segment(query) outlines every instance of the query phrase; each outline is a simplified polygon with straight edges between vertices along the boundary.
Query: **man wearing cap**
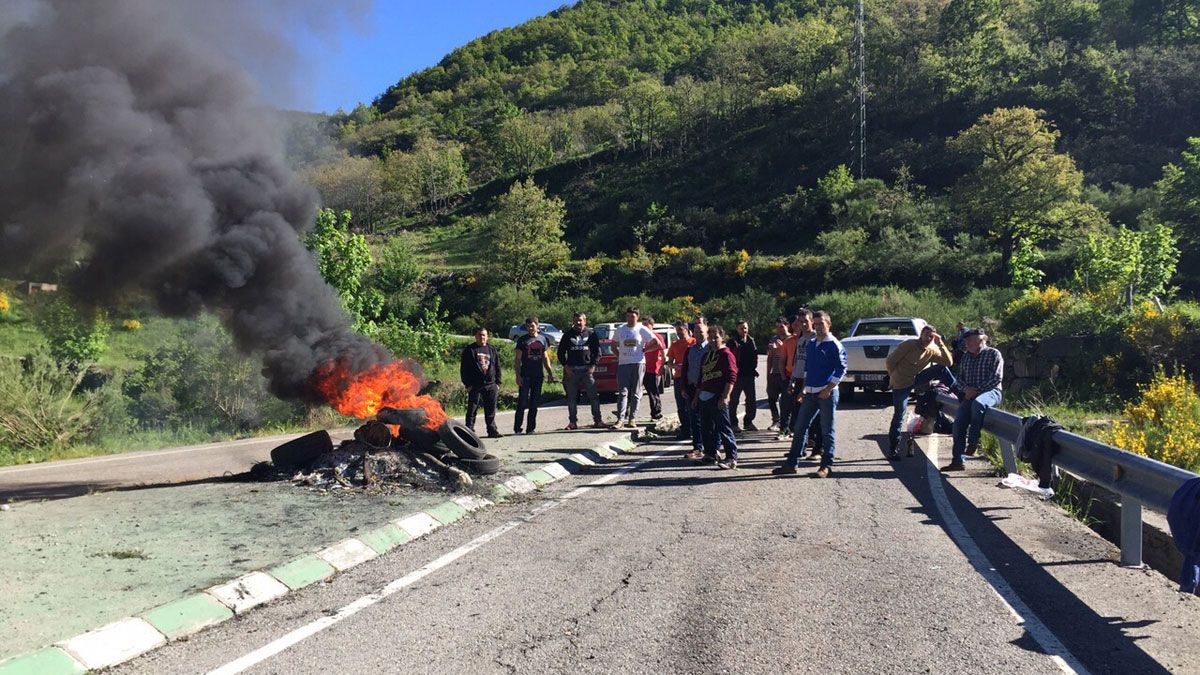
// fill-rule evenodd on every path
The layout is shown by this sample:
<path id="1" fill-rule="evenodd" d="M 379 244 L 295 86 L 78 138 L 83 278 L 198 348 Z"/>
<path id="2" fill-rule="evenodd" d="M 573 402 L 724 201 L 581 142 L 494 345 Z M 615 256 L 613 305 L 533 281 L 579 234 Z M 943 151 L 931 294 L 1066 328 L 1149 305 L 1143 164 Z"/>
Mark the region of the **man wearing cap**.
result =
<path id="1" fill-rule="evenodd" d="M 900 458 L 898 450 L 904 413 L 907 407 L 907 401 L 915 383 L 919 381 L 927 385 L 939 370 L 927 367 L 934 363 L 947 368 L 953 365 L 953 357 L 942 337 L 933 326 L 926 325 L 922 330 L 919 337 L 907 340 L 899 345 L 887 357 L 886 366 L 892 393 L 893 413 L 889 429 L 889 459 L 896 460 Z"/>
<path id="2" fill-rule="evenodd" d="M 970 329 L 964 333 L 965 347 L 957 384 L 961 391 L 959 408 L 954 421 L 952 458 L 949 464 L 941 468 L 942 472 L 964 471 L 964 455 L 973 455 L 977 453 L 983 419 L 987 410 L 999 404 L 1002 398 L 1003 358 L 998 349 L 986 345 L 987 337 L 980 329 Z"/>

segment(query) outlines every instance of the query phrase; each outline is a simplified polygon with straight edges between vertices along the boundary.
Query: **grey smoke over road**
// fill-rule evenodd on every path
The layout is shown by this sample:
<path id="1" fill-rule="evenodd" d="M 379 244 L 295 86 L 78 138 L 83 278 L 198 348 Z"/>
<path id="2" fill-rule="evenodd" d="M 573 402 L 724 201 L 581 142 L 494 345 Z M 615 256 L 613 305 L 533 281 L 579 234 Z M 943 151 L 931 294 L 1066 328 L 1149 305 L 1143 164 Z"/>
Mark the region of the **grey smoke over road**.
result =
<path id="1" fill-rule="evenodd" d="M 313 26 L 339 18 L 321 2 L 206 0 L 199 2 L 155 0 L 8 0 L 0 24 L 0 275 L 14 277 L 77 260 L 81 263 L 68 286 L 80 300 L 101 305 L 134 292 L 153 296 L 164 314 L 187 315 L 209 310 L 222 317 L 240 348 L 260 356 L 275 394 L 292 398 L 313 397 L 305 379 L 322 364 L 339 357 L 354 371 L 391 358 L 384 350 L 352 332 L 334 291 L 323 282 L 297 235 L 315 219 L 316 195 L 285 165 L 281 123 L 262 101 L 250 76 L 238 63 L 251 59 L 259 76 L 291 77 L 294 60 L 278 26 L 301 20 Z"/>

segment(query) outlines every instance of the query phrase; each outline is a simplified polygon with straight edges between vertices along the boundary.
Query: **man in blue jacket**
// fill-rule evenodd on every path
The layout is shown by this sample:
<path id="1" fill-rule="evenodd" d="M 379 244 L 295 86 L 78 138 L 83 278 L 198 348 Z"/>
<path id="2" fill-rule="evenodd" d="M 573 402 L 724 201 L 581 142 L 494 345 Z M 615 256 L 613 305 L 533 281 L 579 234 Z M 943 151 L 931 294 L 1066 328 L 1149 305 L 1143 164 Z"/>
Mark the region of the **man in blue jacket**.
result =
<path id="1" fill-rule="evenodd" d="M 788 455 L 783 465 L 771 471 L 775 475 L 789 475 L 798 473 L 798 467 L 806 445 L 810 428 L 819 414 L 821 429 L 823 433 L 823 451 L 816 476 L 820 478 L 829 477 L 835 454 L 835 414 L 839 397 L 838 386 L 846 371 L 847 358 L 844 346 L 830 333 L 831 319 L 827 312 L 819 311 L 814 314 L 814 325 L 815 337 L 806 344 L 804 390 L 803 399 L 796 414 L 795 425 L 796 432 Z"/>

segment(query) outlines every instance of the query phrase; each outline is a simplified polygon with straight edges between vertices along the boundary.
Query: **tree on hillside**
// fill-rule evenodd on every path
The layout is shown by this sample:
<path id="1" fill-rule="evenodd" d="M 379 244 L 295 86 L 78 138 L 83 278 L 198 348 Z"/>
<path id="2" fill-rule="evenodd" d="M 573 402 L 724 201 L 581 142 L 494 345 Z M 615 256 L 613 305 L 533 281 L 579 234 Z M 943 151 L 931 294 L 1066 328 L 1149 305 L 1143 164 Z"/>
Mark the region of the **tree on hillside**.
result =
<path id="1" fill-rule="evenodd" d="M 318 214 L 315 227 L 305 238 L 305 245 L 315 256 L 319 271 L 326 282 L 336 290 L 344 306 L 359 328 L 378 316 L 383 300 L 378 290 L 364 286 L 364 277 L 372 262 L 372 257 L 364 236 L 350 232 L 351 213 L 345 210 L 339 214 L 330 209 L 322 209 Z"/>
<path id="2" fill-rule="evenodd" d="M 1082 189 L 1083 175 L 1070 156 L 1055 151 L 1059 133 L 1036 111 L 1026 107 L 1013 108 L 998 108 L 948 142 L 952 149 L 975 156 L 981 160 L 975 169 L 959 180 L 955 191 L 960 207 L 972 221 L 986 227 L 993 240 L 999 244 L 1003 264 L 1008 270 L 1014 261 L 1014 252 L 1021 251 L 1016 269 L 1009 269 L 1015 278 L 1027 278 L 1029 271 L 1023 267 L 1037 255 L 1032 249 L 1041 243 L 1061 218 L 1062 212 L 1079 199 Z"/>
<path id="3" fill-rule="evenodd" d="M 527 177 L 552 162 L 554 155 L 550 132 L 545 120 L 540 120 L 528 115 L 519 115 L 506 120 L 496 131 L 490 142 L 502 174 L 506 176 Z"/>
<path id="4" fill-rule="evenodd" d="M 304 172 L 305 180 L 316 189 L 321 197 L 322 205 L 335 211 L 350 211 L 358 215 L 358 224 L 373 233 L 379 220 L 384 216 L 384 182 L 380 161 L 370 157 L 355 157 L 342 153 L 338 158 L 309 168 Z"/>
<path id="5" fill-rule="evenodd" d="M 519 289 L 536 285 L 569 260 L 570 252 L 563 238 L 563 226 L 565 215 L 565 206 L 561 199 L 547 197 L 543 189 L 530 179 L 521 182 L 516 182 L 508 192 L 500 197 L 498 210 L 491 216 L 491 233 L 494 255 L 491 267 L 501 282 L 511 284 Z"/>
<path id="6" fill-rule="evenodd" d="M 1200 137 L 1188 138 L 1187 149 L 1182 152 L 1179 163 L 1168 163 L 1163 170 L 1163 175 L 1156 185 L 1160 202 L 1155 215 L 1163 221 L 1174 225 L 1186 252 L 1182 260 L 1181 269 L 1194 278 L 1200 262 Z"/>

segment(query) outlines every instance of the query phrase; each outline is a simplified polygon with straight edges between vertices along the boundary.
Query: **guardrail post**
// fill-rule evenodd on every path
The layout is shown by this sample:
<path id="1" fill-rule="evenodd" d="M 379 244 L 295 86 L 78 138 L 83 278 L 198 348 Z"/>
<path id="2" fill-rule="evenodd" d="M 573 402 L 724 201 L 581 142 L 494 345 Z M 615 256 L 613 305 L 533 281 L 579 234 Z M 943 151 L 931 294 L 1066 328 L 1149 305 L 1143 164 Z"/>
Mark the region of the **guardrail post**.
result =
<path id="1" fill-rule="evenodd" d="M 1120 538 L 1121 560 L 1121 565 L 1128 567 L 1142 567 L 1142 503 L 1128 496 L 1123 496 L 1121 502 L 1121 534 Z"/>
<path id="2" fill-rule="evenodd" d="M 1010 474 L 1019 473 L 1017 463 L 1014 444 L 1007 441 L 1002 438 L 997 437 L 1005 471 Z"/>

